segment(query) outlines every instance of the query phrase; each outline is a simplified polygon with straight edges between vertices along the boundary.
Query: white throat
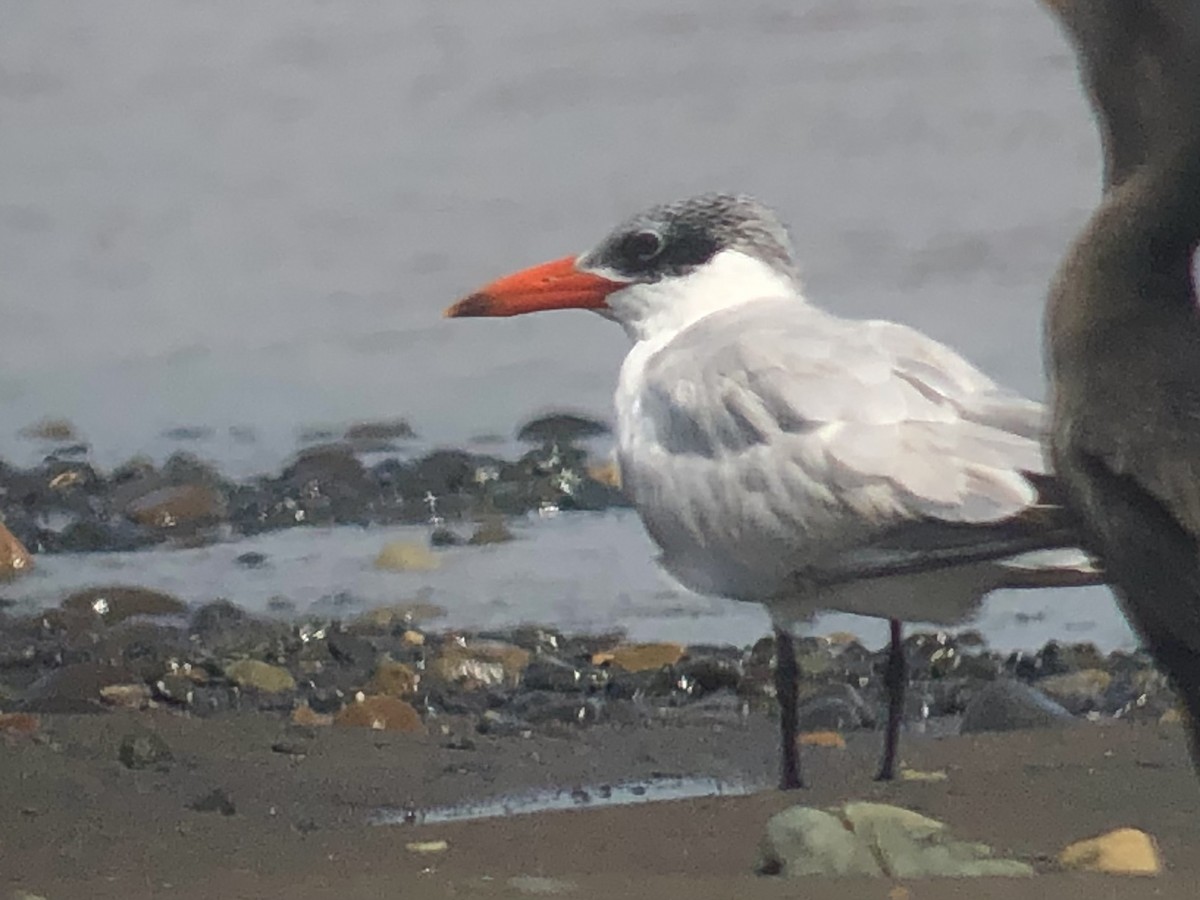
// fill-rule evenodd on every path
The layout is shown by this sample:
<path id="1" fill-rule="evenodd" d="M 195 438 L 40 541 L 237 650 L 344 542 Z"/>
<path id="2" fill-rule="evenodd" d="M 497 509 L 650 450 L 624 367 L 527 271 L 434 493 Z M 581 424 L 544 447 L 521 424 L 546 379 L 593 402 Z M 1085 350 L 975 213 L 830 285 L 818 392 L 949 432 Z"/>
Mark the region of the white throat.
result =
<path id="1" fill-rule="evenodd" d="M 633 341 L 660 343 L 707 315 L 757 299 L 799 295 L 800 287 L 794 278 L 775 269 L 767 263 L 738 250 L 723 250 L 707 263 L 689 274 L 652 283 L 637 283 L 609 295 L 607 302 L 613 319 L 619 322 Z"/>

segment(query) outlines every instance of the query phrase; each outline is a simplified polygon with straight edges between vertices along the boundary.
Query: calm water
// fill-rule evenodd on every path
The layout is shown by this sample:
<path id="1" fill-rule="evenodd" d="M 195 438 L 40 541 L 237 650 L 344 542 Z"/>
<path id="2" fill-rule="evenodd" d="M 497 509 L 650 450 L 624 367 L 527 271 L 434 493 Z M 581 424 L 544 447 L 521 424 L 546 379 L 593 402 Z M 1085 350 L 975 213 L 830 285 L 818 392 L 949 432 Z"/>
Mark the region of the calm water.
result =
<path id="1" fill-rule="evenodd" d="M 49 413 L 75 420 L 102 463 L 174 447 L 161 433 L 174 425 L 208 426 L 216 436 L 191 448 L 242 474 L 273 467 L 294 448 L 298 427 L 406 415 L 428 442 L 459 442 L 478 432 L 508 432 L 529 413 L 559 404 L 606 416 L 625 337 L 610 324 L 577 312 L 499 322 L 444 322 L 440 309 L 479 282 L 515 266 L 584 249 L 624 215 L 650 202 L 715 188 L 752 191 L 777 206 L 792 225 L 813 299 L 846 314 L 897 317 L 956 345 L 991 373 L 1031 395 L 1041 396 L 1040 309 L 1048 276 L 1097 195 L 1098 149 L 1064 40 L 1034 0 L 779 0 L 750 3 L 615 0 L 606 3 L 265 0 L 257 3 L 107 0 L 104 4 L 0 1 L 0 456 L 27 460 L 39 451 L 15 437 L 20 426 Z M 599 524 L 538 523 L 532 540 L 473 563 L 474 604 L 520 603 L 520 574 L 554 583 L 558 605 L 529 608 L 577 622 L 611 615 L 613 603 L 652 604 L 662 586 L 637 523 L 617 518 Z M 271 587 L 192 558 L 226 549 L 110 561 L 132 580 L 175 580 L 181 592 L 243 591 L 248 604 Z M 356 541 L 331 534 L 315 553 L 328 576 L 314 591 L 348 576 Z M 545 544 L 598 540 L 590 529 L 615 536 L 623 571 Z M 47 579 L 91 576 L 99 562 L 46 561 Z M 266 539 L 299 556 L 315 537 L 308 531 Z M 748 635 L 765 624 L 754 611 L 732 615 Z M 230 426 L 252 426 L 258 440 L 242 444 L 227 436 Z M 601 587 L 578 582 L 603 569 Z"/>

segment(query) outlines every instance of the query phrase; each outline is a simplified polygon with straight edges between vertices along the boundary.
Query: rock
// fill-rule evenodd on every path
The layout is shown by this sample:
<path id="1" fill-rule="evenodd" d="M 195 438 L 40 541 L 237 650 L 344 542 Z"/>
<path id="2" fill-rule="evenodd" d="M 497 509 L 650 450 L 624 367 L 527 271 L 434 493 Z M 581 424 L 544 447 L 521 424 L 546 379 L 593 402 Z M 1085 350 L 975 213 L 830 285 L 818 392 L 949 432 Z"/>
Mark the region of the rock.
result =
<path id="1" fill-rule="evenodd" d="M 400 698 L 409 698 L 415 694 L 420 680 L 419 675 L 409 666 L 403 663 L 386 660 L 379 664 L 371 678 L 363 689 L 368 693 Z"/>
<path id="2" fill-rule="evenodd" d="M 168 674 L 154 682 L 153 688 L 155 696 L 159 699 L 184 706 L 190 706 L 194 700 L 196 683 L 184 674 Z"/>
<path id="3" fill-rule="evenodd" d="M 151 690 L 148 685 L 140 683 L 131 684 L 117 684 L 103 686 L 99 691 L 101 699 L 106 705 L 130 709 L 141 709 L 151 700 Z"/>
<path id="4" fill-rule="evenodd" d="M 425 727 L 418 712 L 411 704 L 393 697 L 369 695 L 346 707 L 334 716 L 334 724 L 338 726 L 351 727 L 367 727 L 377 730 L 391 730 L 412 733 L 425 733 Z"/>
<path id="5" fill-rule="evenodd" d="M 128 667 L 86 662 L 68 665 L 51 671 L 34 682 L 26 691 L 21 706 L 25 711 L 51 713 L 89 713 L 101 711 L 101 689 L 111 685 L 132 683 L 135 679 Z"/>
<path id="6" fill-rule="evenodd" d="M 150 589 L 138 587 L 113 585 L 87 588 L 71 594 L 62 601 L 61 608 L 73 611 L 90 611 L 96 613 L 107 624 L 113 624 L 135 616 L 150 616 L 177 615 L 186 612 L 187 607 L 182 601 L 168 594 Z"/>
<path id="7" fill-rule="evenodd" d="M 464 543 L 464 539 L 454 531 L 444 526 L 438 526 L 431 531 L 429 540 L 432 547 L 442 547 L 459 546 Z"/>
<path id="8" fill-rule="evenodd" d="M 1094 838 L 1072 843 L 1059 854 L 1059 863 L 1069 869 L 1110 874 L 1141 875 L 1156 875 L 1162 870 L 1162 863 L 1154 838 L 1145 832 L 1131 828 L 1120 828 Z"/>
<path id="9" fill-rule="evenodd" d="M 108 518 L 103 520 L 78 520 L 68 524 L 58 535 L 52 546 L 55 552 L 126 552 L 143 548 L 160 542 L 164 539 L 162 534 L 135 524 L 124 519 Z"/>
<path id="10" fill-rule="evenodd" d="M 739 650 L 736 656 L 700 654 L 697 647 L 690 647 L 686 656 L 675 667 L 681 688 L 690 695 L 698 698 L 720 690 L 738 692 L 744 672 Z"/>
<path id="11" fill-rule="evenodd" d="M 686 651 L 683 645 L 672 643 L 647 643 L 618 646 L 609 651 L 602 651 L 593 655 L 592 662 L 595 666 L 607 664 L 619 667 L 629 672 L 637 672 L 660 669 L 665 666 L 673 666 L 682 659 Z"/>
<path id="12" fill-rule="evenodd" d="M 40 720 L 34 715 L 27 713 L 0 713 L 0 733 L 17 734 L 23 734 L 27 735 L 36 733 L 40 727 Z"/>
<path id="13" fill-rule="evenodd" d="M 326 640 L 326 645 L 332 658 L 342 665 L 354 667 L 373 667 L 379 655 L 373 644 L 366 639 L 344 631 L 337 631 L 331 629 Z"/>
<path id="14" fill-rule="evenodd" d="M 882 804 L 857 802 L 831 812 L 800 806 L 778 813 L 769 820 L 758 868 L 759 872 L 793 878 L 817 875 L 905 878 L 936 876 L 1027 876 L 1035 873 L 1030 865 L 1017 860 L 995 858 L 987 845 L 954 840 L 943 823 L 900 807 Z"/>
<path id="15" fill-rule="evenodd" d="M 0 520 L 0 580 L 16 577 L 25 573 L 33 568 L 33 558 L 25 547 Z"/>
<path id="16" fill-rule="evenodd" d="M 295 708 L 291 716 L 291 722 L 297 726 L 308 727 L 323 727 L 332 725 L 334 721 L 334 716 L 330 714 L 324 714 L 313 711 L 309 705 L 301 704 Z"/>
<path id="17" fill-rule="evenodd" d="M 257 660 L 237 660 L 224 668 L 224 675 L 240 687 L 253 689 L 268 694 L 281 693 L 293 690 L 296 686 L 295 680 L 287 669 Z"/>
<path id="18" fill-rule="evenodd" d="M 794 878 L 818 875 L 835 876 L 880 876 L 884 874 L 870 847 L 847 827 L 840 818 L 828 812 L 803 806 L 796 806 L 776 814 L 768 820 L 758 868 L 759 873 Z"/>
<path id="19" fill-rule="evenodd" d="M 523 687 L 530 690 L 565 692 L 575 692 L 583 690 L 587 685 L 580 668 L 552 657 L 544 656 L 532 660 L 524 671 L 522 678 Z"/>
<path id="20" fill-rule="evenodd" d="M 440 559 L 425 545 L 411 542 L 395 541 L 387 544 L 381 549 L 374 562 L 376 568 L 389 571 L 404 572 L 410 571 L 423 572 L 433 571 L 440 567 Z"/>
<path id="21" fill-rule="evenodd" d="M 468 544 L 476 546 L 503 543 L 513 540 L 515 536 L 500 517 L 491 517 L 480 522 L 477 526 L 469 539 Z"/>
<path id="22" fill-rule="evenodd" d="M 451 643 L 444 646 L 438 656 L 429 663 L 428 670 L 432 676 L 442 681 L 470 689 L 501 686 L 516 687 L 531 658 L 529 651 L 511 644 L 495 641 L 473 641 L 465 644 Z"/>
<path id="23" fill-rule="evenodd" d="M 161 432 L 161 436 L 169 440 L 183 442 L 194 442 L 211 439 L 215 431 L 210 427 L 204 426 L 191 426 L 185 425 L 168 428 Z"/>
<path id="24" fill-rule="evenodd" d="M 409 440 L 417 437 L 416 433 L 407 421 L 403 419 L 392 419 L 394 420 L 359 422 L 351 426 L 345 431 L 344 439 L 352 443 L 398 440 Z"/>
<path id="25" fill-rule="evenodd" d="M 159 735 L 151 732 L 126 734 L 121 742 L 118 753 L 119 761 L 129 769 L 137 769 L 156 768 L 165 771 L 173 760 L 173 755 L 168 745 Z"/>
<path id="26" fill-rule="evenodd" d="M 287 647 L 294 639 L 293 626 L 283 622 L 257 618 L 226 600 L 217 600 L 202 606 L 194 612 L 190 625 L 191 635 L 210 653 L 220 656 L 263 656 Z"/>
<path id="27" fill-rule="evenodd" d="M 1101 669 L 1092 668 L 1050 676 L 1037 681 L 1036 687 L 1053 699 L 1059 702 L 1070 712 L 1077 715 L 1093 711 L 1101 708 L 1106 694 L 1113 680 L 1111 674 Z"/>
<path id="28" fill-rule="evenodd" d="M 555 412 L 529 420 L 518 429 L 517 440 L 529 443 L 546 443 L 555 441 L 564 444 L 569 444 L 576 441 L 611 434 L 611 427 L 598 419 L 567 412 Z"/>
<path id="29" fill-rule="evenodd" d="M 798 738 L 798 743 L 802 746 L 821 747 L 835 749 L 846 749 L 845 739 L 835 731 L 815 731 L 801 733 Z"/>
<path id="30" fill-rule="evenodd" d="M 142 495 L 125 505 L 125 515 L 139 524 L 162 529 L 191 528 L 214 524 L 221 520 L 225 513 L 224 499 L 213 487 L 201 484 L 163 486 Z"/>
<path id="31" fill-rule="evenodd" d="M 959 841 L 952 839 L 945 824 L 904 808 L 885 804 L 859 802 L 845 804 L 843 818 L 847 826 L 870 847 L 888 876 L 895 878 L 914 878 L 934 876 L 1027 876 L 1035 874 L 1032 866 L 1018 860 L 993 858 L 991 849 L 983 844 Z"/>
<path id="32" fill-rule="evenodd" d="M 236 812 L 236 808 L 233 802 L 223 790 L 216 788 L 210 792 L 192 801 L 187 807 L 198 812 L 218 812 L 224 816 L 233 816 Z"/>
<path id="33" fill-rule="evenodd" d="M 242 567 L 254 569 L 260 568 L 266 564 L 267 560 L 267 556 L 259 552 L 252 551 L 243 553 L 236 557 L 235 562 Z"/>
<path id="34" fill-rule="evenodd" d="M 874 718 L 859 692 L 848 684 L 837 683 L 820 687 L 815 694 L 802 698 L 798 711 L 798 723 L 801 731 L 844 731 L 865 727 L 874 723 Z"/>
<path id="35" fill-rule="evenodd" d="M 368 610 L 351 623 L 348 630 L 358 634 L 389 634 L 401 630 L 408 631 L 410 626 L 420 624 L 446 615 L 446 609 L 435 604 L 418 602 Z"/>
<path id="36" fill-rule="evenodd" d="M 73 423 L 66 419 L 47 417 L 23 427 L 19 432 L 19 436 L 25 439 L 52 442 L 73 442 L 81 440 L 79 434 Z"/>
<path id="37" fill-rule="evenodd" d="M 1055 727 L 1074 721 L 1069 711 L 1039 691 L 1021 682 L 1005 679 L 1001 679 L 987 685 L 968 703 L 961 725 L 962 733 Z"/>

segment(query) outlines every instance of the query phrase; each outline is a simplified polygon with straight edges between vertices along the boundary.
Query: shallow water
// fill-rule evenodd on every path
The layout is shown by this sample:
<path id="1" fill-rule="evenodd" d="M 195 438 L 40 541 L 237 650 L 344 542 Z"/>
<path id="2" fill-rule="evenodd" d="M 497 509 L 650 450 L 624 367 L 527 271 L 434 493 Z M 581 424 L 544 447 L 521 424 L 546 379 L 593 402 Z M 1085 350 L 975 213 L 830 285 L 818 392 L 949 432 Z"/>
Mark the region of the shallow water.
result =
<path id="1" fill-rule="evenodd" d="M 371 817 L 372 824 L 390 825 L 403 824 L 431 824 L 501 817 L 559 810 L 593 808 L 714 796 L 739 796 L 769 787 L 707 777 L 680 777 L 665 776 L 619 783 L 532 792 L 480 801 L 426 809 L 383 809 Z"/>
<path id="2" fill-rule="evenodd" d="M 3 2 L 0 35 L 0 318 L 0 458 L 34 454 L 14 433 L 43 414 L 70 416 L 108 464 L 141 450 L 161 455 L 176 445 L 160 433 L 175 425 L 208 426 L 214 435 L 194 447 L 232 471 L 267 470 L 293 449 L 298 426 L 405 414 L 429 441 L 457 443 L 479 432 L 510 433 L 515 423 L 547 405 L 569 405 L 605 415 L 625 337 L 598 318 L 566 313 L 504 322 L 445 322 L 439 313 L 450 300 L 509 267 L 584 249 L 623 216 L 651 202 L 711 189 L 749 190 L 772 202 L 791 221 L 813 299 L 846 314 L 898 317 L 953 343 L 990 372 L 1031 395 L 1041 395 L 1040 306 L 1056 261 L 1098 193 L 1098 150 L 1066 45 L 1048 15 L 1031 0 L 765 0 L 751 4 L 625 0 L 594 4 L 395 1 L 341 6 L 316 0 L 191 3 L 180 0 L 112 0 L 98 4 Z M 254 444 L 230 437 L 230 426 L 252 427 Z"/>
<path id="3" fill-rule="evenodd" d="M 682 589 L 656 567 L 653 546 L 633 512 L 565 513 L 549 518 L 531 517 L 514 524 L 518 540 L 488 547 L 458 547 L 437 552 L 441 568 L 432 572 L 387 572 L 372 564 L 382 545 L 393 540 L 426 541 L 428 530 L 421 526 L 300 528 L 185 551 L 160 549 L 118 554 L 68 554 L 39 557 L 36 571 L 0 590 L 0 594 L 26 607 L 58 604 L 65 592 L 91 584 L 130 583 L 166 590 L 194 604 L 224 597 L 258 613 L 348 619 L 369 608 L 419 600 L 443 607 L 447 612 L 428 627 L 502 629 L 526 623 L 548 624 L 567 632 L 600 633 L 622 628 L 632 639 L 747 645 L 770 632 L 769 619 L 759 606 L 700 596 Z M 1104 649 L 1133 646 L 1133 637 L 1106 589 L 1090 588 L 1065 591 L 999 592 L 990 597 L 975 623 L 996 649 L 1036 648 L 1050 639 L 1091 641 Z M 810 625 L 812 633 L 851 631 L 874 647 L 888 639 L 884 620 L 828 613 Z M 266 564 L 253 569 L 237 564 L 236 556 L 253 551 L 267 555 Z"/>

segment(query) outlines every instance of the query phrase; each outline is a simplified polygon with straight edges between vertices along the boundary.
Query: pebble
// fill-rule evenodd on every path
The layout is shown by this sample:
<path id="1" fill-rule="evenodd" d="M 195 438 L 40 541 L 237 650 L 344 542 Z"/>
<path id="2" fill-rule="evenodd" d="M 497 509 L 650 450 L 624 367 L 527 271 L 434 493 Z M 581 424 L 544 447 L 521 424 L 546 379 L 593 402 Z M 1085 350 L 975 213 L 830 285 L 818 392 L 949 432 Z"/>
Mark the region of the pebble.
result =
<path id="1" fill-rule="evenodd" d="M 28 713 L 0 713 L 0 733 L 19 734 L 34 734 L 40 729 L 40 723 L 38 717 Z"/>
<path id="2" fill-rule="evenodd" d="M 291 722 L 297 726 L 310 727 L 323 727 L 332 725 L 334 721 L 334 715 L 316 712 L 307 704 L 301 704 L 294 709 L 291 715 Z"/>
<path id="3" fill-rule="evenodd" d="M 1131 828 L 1121 828 L 1090 839 L 1075 842 L 1063 849 L 1058 858 L 1061 865 L 1068 869 L 1113 874 L 1149 876 L 1156 875 L 1162 870 L 1162 862 L 1154 837 L 1140 830 Z"/>
<path id="4" fill-rule="evenodd" d="M 25 711 L 48 713 L 88 713 L 101 711 L 101 690 L 109 685 L 126 684 L 134 681 L 133 673 L 125 667 L 99 663 L 86 662 L 73 664 L 51 670 L 32 684 L 26 691 L 21 705 Z"/>
<path id="5" fill-rule="evenodd" d="M 344 433 L 344 439 L 350 442 L 371 441 L 404 440 L 414 439 L 417 435 L 409 423 L 402 418 L 393 420 L 360 422 L 350 426 Z"/>
<path id="6" fill-rule="evenodd" d="M 151 690 L 148 685 L 141 683 L 117 684 L 103 686 L 99 691 L 101 699 L 105 704 L 116 707 L 131 709 L 140 709 L 147 705 L 151 698 Z"/>
<path id="7" fill-rule="evenodd" d="M 199 812 L 218 812 L 224 816 L 233 816 L 236 812 L 235 805 L 229 796 L 218 787 L 208 793 L 192 801 L 188 806 L 191 810 Z"/>
<path id="8" fill-rule="evenodd" d="M 471 689 L 501 686 L 516 687 L 531 658 L 530 651 L 512 644 L 502 642 L 479 640 L 461 644 L 452 642 L 444 646 L 438 656 L 429 663 L 429 674 L 442 681 Z"/>
<path id="9" fill-rule="evenodd" d="M 1113 681 L 1112 675 L 1106 671 L 1096 668 L 1089 668 L 1072 672 L 1059 674 L 1040 679 L 1036 684 L 1037 688 L 1061 704 L 1072 713 L 1078 715 L 1088 713 L 1101 707 L 1106 693 Z"/>
<path id="10" fill-rule="evenodd" d="M 11 578 L 24 574 L 33 568 L 33 558 L 22 542 L 15 537 L 4 524 L 0 521 L 0 579 Z"/>
<path id="11" fill-rule="evenodd" d="M 225 503 L 219 493 L 210 486 L 201 484 L 167 486 L 152 490 L 128 503 L 124 511 L 129 518 L 138 524 L 161 529 L 202 526 L 219 522 L 225 516 Z"/>
<path id="12" fill-rule="evenodd" d="M 607 651 L 602 651 L 593 655 L 592 663 L 597 666 L 606 664 L 619 667 L 628 672 L 638 672 L 661 669 L 665 666 L 673 666 L 683 658 L 687 648 L 680 644 L 665 642 L 621 645 Z"/>
<path id="13" fill-rule="evenodd" d="M 155 768 L 161 770 L 167 770 L 174 757 L 168 745 L 159 735 L 151 732 L 126 734 L 123 738 L 118 749 L 118 759 L 126 768 L 135 769 Z"/>
<path id="14" fill-rule="evenodd" d="M 480 522 L 476 527 L 468 541 L 468 544 L 477 546 L 482 545 L 488 545 L 508 542 L 514 540 L 514 535 L 500 517 L 492 517 Z"/>
<path id="15" fill-rule="evenodd" d="M 334 716 L 334 724 L 338 726 L 351 727 L 367 727 L 377 730 L 390 730 L 411 733 L 424 733 L 426 729 L 417 711 L 411 704 L 393 697 L 376 696 L 365 696 L 360 700 L 347 706 Z"/>
<path id="16" fill-rule="evenodd" d="M 70 594 L 60 603 L 61 608 L 78 612 L 89 611 L 98 615 L 107 624 L 114 624 L 135 616 L 155 616 L 178 615 L 186 612 L 187 607 L 181 600 L 163 592 L 135 586 L 112 585 L 91 587 Z"/>
<path id="17" fill-rule="evenodd" d="M 259 660 L 246 659 L 236 661 L 226 666 L 224 670 L 225 676 L 240 687 L 253 689 L 270 694 L 282 693 L 295 689 L 296 685 L 295 679 L 288 670 Z"/>
<path id="18" fill-rule="evenodd" d="M 846 742 L 842 735 L 835 731 L 817 731 L 815 732 L 804 732 L 799 735 L 798 742 L 801 746 L 818 747 L 837 749 L 846 749 Z"/>
<path id="19" fill-rule="evenodd" d="M 379 664 L 371 678 L 363 688 L 367 693 L 389 696 L 403 699 L 412 697 L 416 693 L 419 682 L 419 676 L 408 664 L 386 660 Z"/>
<path id="20" fill-rule="evenodd" d="M 1000 679 L 985 686 L 968 704 L 961 723 L 961 733 L 969 733 L 1055 727 L 1074 721 L 1068 710 L 1036 689 L 1019 681 Z"/>
<path id="21" fill-rule="evenodd" d="M 374 563 L 375 567 L 382 570 L 398 572 L 429 572 L 439 568 L 440 560 L 426 545 L 412 542 L 395 541 L 384 545 L 379 552 Z"/>
<path id="22" fill-rule="evenodd" d="M 19 436 L 28 440 L 33 440 L 59 442 L 74 442 L 80 440 L 79 433 L 73 423 L 64 418 L 55 418 L 47 417 L 25 426 L 19 430 Z"/>
<path id="23" fill-rule="evenodd" d="M 874 723 L 874 718 L 859 692 L 849 684 L 833 684 L 820 687 L 816 693 L 803 699 L 798 708 L 798 723 L 801 730 L 810 731 L 843 731 L 861 728 Z"/>

